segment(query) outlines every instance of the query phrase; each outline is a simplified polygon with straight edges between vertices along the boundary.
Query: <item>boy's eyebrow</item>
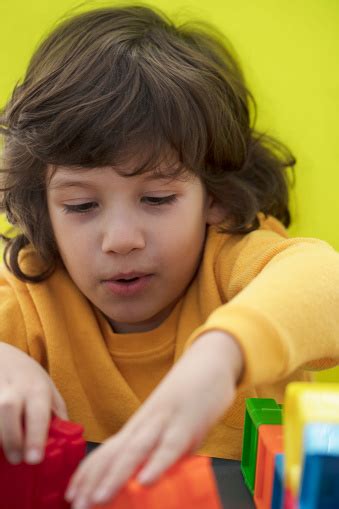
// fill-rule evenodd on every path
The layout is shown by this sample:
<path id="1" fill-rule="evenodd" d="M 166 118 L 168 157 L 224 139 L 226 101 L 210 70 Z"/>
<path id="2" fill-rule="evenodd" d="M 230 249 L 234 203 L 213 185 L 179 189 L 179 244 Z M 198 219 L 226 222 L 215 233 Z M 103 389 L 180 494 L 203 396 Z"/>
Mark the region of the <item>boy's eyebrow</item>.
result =
<path id="1" fill-rule="evenodd" d="M 52 182 L 49 187 L 52 189 L 59 189 L 71 187 L 82 187 L 88 189 L 93 188 L 93 185 L 84 181 L 60 180 L 62 181 L 60 181 L 56 180 L 56 182 Z"/>
<path id="2" fill-rule="evenodd" d="M 49 187 L 52 189 L 59 189 L 71 187 L 82 187 L 88 189 L 92 189 L 90 188 L 96 187 L 94 182 L 87 182 L 83 180 L 73 180 L 56 178 L 53 183 L 53 178 Z M 156 180 L 173 180 L 173 177 L 159 173 L 151 174 L 147 173 L 143 176 L 145 181 Z"/>

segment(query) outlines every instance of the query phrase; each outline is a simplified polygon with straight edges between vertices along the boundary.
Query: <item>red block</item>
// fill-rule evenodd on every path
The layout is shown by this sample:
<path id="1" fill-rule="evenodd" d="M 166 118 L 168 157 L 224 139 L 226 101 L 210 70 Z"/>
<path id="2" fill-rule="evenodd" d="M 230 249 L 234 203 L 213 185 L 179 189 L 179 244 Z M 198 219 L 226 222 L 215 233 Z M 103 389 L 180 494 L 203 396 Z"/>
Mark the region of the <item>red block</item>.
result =
<path id="1" fill-rule="evenodd" d="M 0 449 L 0 490 L 1 509 L 67 509 L 71 506 L 64 500 L 64 494 L 70 477 L 80 461 L 85 456 L 86 443 L 82 437 L 83 427 L 79 425 L 53 417 L 50 425 L 48 438 L 46 443 L 44 460 L 40 464 L 34 465 L 23 463 L 16 465 L 11 465 L 5 457 L 2 449 Z"/>
<path id="2" fill-rule="evenodd" d="M 172 467 L 157 481 L 151 485 L 147 486 L 140 485 L 136 479 L 135 476 L 127 482 L 114 499 L 108 503 L 93 506 L 92 509 L 204 509 L 222 509 L 221 503 L 218 493 L 210 458 L 199 456 L 189 456 L 184 458 Z"/>
<path id="3" fill-rule="evenodd" d="M 283 453 L 283 425 L 262 425 L 259 427 L 257 456 L 256 469 L 256 474 L 254 496 L 254 501 L 257 509 L 271 509 L 274 475 L 275 455 L 278 454 Z"/>

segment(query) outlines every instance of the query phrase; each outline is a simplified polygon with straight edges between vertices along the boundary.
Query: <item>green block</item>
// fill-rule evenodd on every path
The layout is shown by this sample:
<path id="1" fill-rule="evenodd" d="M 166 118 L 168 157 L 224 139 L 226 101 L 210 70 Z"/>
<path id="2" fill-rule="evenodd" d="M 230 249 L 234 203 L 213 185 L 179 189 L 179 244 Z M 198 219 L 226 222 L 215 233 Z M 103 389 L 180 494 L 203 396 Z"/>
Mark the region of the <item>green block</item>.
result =
<path id="1" fill-rule="evenodd" d="M 246 409 L 243 436 L 243 442 L 241 466 L 241 470 L 246 484 L 252 495 L 254 494 L 255 479 L 256 471 L 256 464 L 258 437 L 258 429 L 261 424 L 273 424 L 282 425 L 282 405 L 276 403 L 275 399 L 265 398 L 246 398 Z"/>

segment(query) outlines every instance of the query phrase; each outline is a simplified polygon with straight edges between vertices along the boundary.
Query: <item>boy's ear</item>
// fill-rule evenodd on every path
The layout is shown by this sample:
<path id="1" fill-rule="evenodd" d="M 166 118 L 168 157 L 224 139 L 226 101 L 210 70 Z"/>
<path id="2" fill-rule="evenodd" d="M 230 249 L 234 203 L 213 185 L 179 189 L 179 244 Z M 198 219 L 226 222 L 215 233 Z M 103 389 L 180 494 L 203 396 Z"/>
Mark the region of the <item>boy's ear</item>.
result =
<path id="1" fill-rule="evenodd" d="M 206 223 L 210 225 L 215 225 L 220 223 L 224 221 L 226 217 L 226 212 L 224 208 L 212 195 L 208 195 L 207 200 Z"/>

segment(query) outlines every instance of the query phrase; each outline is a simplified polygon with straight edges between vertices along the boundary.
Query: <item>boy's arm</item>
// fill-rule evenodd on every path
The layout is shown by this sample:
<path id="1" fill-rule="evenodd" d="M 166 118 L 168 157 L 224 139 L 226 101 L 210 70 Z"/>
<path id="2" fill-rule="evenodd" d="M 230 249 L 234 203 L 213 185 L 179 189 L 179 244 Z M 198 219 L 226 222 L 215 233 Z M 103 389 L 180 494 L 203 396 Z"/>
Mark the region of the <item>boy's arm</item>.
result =
<path id="1" fill-rule="evenodd" d="M 336 364 L 333 359 L 339 359 L 339 254 L 329 245 L 321 240 L 310 238 L 297 238 L 285 239 L 273 232 L 258 230 L 245 236 L 233 248 L 238 252 L 230 271 L 229 261 L 232 257 L 228 245 L 220 251 L 215 269 L 226 304 L 221 306 L 211 313 L 206 322 L 193 333 L 186 344 L 185 349 L 189 348 L 198 337 L 211 330 L 222 330 L 232 335 L 240 345 L 244 358 L 244 368 L 240 386 L 251 384 L 257 385 L 276 381 L 287 376 L 300 366 L 315 367 L 330 367 Z M 331 363 L 323 360 L 332 358 Z"/>

